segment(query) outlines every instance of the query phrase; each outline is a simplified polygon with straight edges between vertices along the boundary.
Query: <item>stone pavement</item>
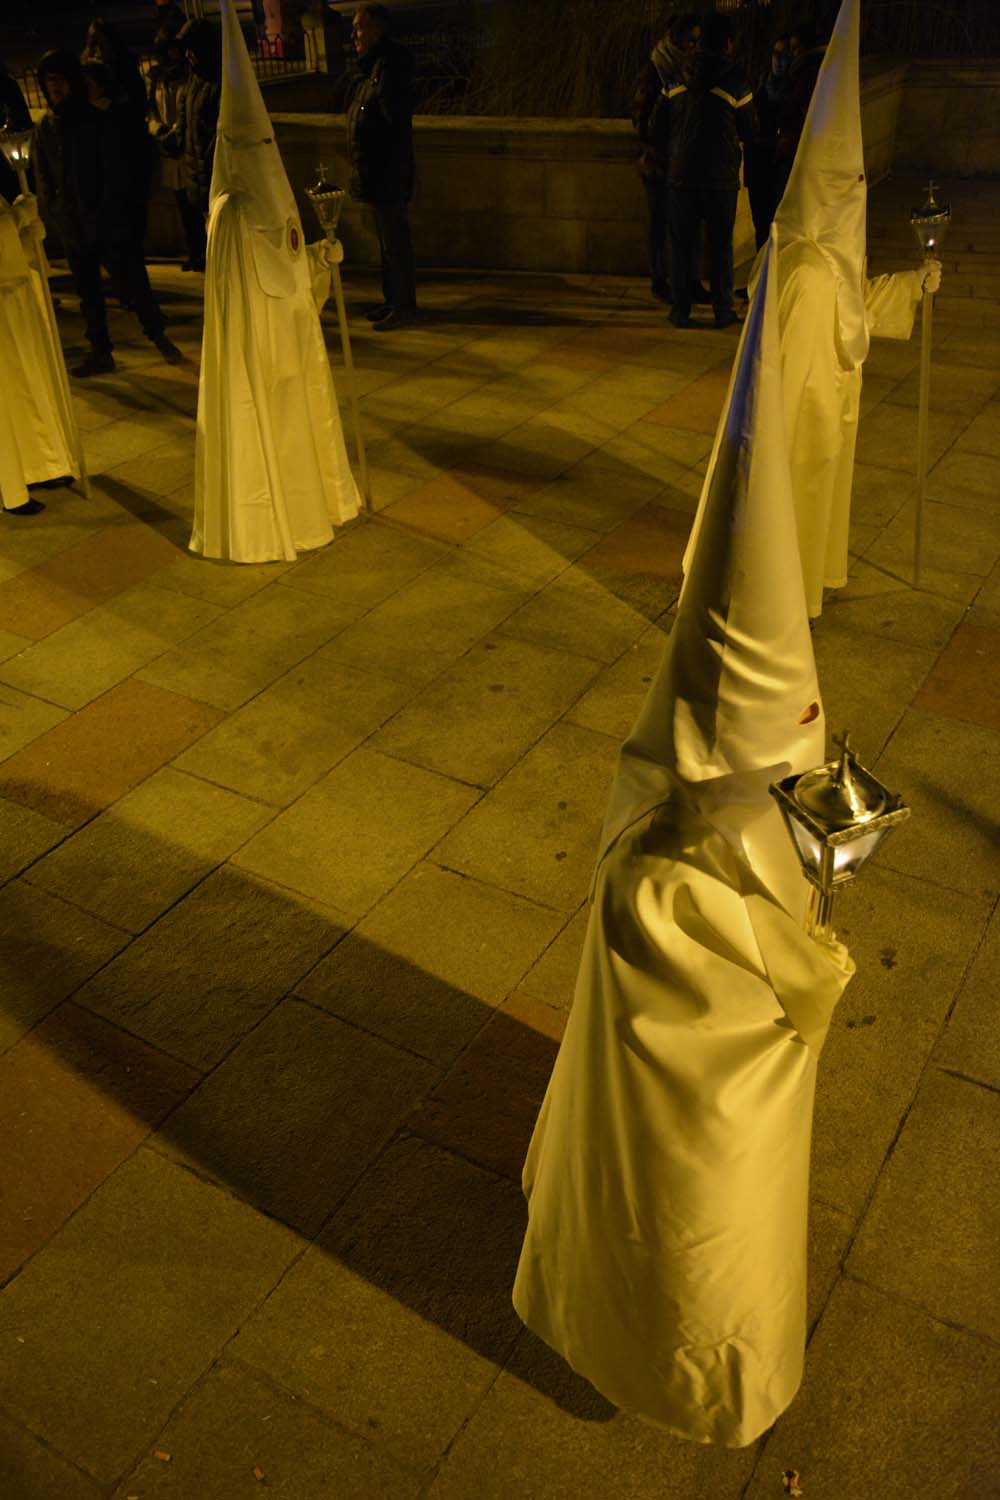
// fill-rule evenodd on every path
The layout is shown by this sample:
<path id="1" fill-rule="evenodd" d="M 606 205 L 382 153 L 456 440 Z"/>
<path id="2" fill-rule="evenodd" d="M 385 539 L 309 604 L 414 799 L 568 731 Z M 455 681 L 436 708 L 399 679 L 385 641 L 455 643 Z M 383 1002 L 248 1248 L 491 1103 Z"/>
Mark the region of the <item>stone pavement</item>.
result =
<path id="1" fill-rule="evenodd" d="M 937 329 L 924 587 L 909 586 L 918 344 L 874 344 L 866 370 L 849 582 L 814 633 L 830 729 L 849 723 L 861 752 L 913 805 L 913 818 L 841 903 L 839 925 L 859 963 L 822 1058 L 813 1186 L 810 1348 L 804 1390 L 772 1432 L 738 1453 L 690 1446 L 613 1409 L 518 1326 L 508 1297 L 524 1222 L 518 1171 L 569 1004 L 592 862 L 614 757 L 656 666 L 735 341 L 733 332 L 673 332 L 640 283 L 605 276 L 425 276 L 420 326 L 386 339 L 353 322 L 378 511 L 299 563 L 240 568 L 189 556 L 196 375 L 158 363 L 126 314 L 114 315 L 122 372 L 75 386 L 94 491 L 50 490 L 38 517 L 3 516 L 0 534 L 0 923 L 6 972 L 1 998 L 0 1495 L 7 1500 L 231 1500 L 264 1492 L 285 1500 L 679 1500 L 777 1497 L 792 1466 L 808 1500 L 959 1500 L 1000 1495 L 1000 1256 L 997 836 L 1000 774 L 1000 197 L 995 183 L 957 184 Z M 912 264 L 906 213 L 919 184 L 903 181 L 873 194 L 872 270 Z M 181 347 L 198 352 L 198 281 L 162 265 L 153 271 Z M 79 349 L 82 324 L 64 287 L 64 340 Z M 374 287 L 348 272 L 355 305 Z"/>

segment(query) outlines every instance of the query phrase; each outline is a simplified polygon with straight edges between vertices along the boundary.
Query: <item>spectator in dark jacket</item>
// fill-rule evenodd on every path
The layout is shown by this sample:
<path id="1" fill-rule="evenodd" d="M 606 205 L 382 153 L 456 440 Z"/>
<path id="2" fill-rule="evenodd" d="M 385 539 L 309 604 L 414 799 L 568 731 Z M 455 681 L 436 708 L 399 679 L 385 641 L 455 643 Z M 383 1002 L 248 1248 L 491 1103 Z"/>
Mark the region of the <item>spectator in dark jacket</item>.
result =
<path id="1" fill-rule="evenodd" d="M 115 369 L 100 271 L 105 265 L 115 285 L 122 288 L 144 331 L 168 361 L 177 362 L 184 356 L 164 334 L 164 317 L 149 285 L 141 243 L 136 239 L 133 199 L 138 188 L 134 176 L 134 157 L 126 141 L 130 120 L 102 90 L 99 71 L 90 79 L 96 104 L 90 102 L 85 73 L 73 53 L 55 51 L 46 55 L 39 64 L 37 79 L 50 107 L 36 131 L 36 157 L 42 200 L 60 236 L 81 301 L 91 353 L 72 373 L 82 377 Z"/>
<path id="2" fill-rule="evenodd" d="M 182 262 L 182 270 L 204 269 L 206 243 L 205 227 L 203 215 L 188 199 L 180 156 L 179 127 L 189 75 L 189 70 L 182 46 L 168 28 L 159 31 L 154 41 L 154 63 L 149 73 L 148 112 L 148 131 L 158 147 L 160 183 L 171 191 L 178 209 L 188 250 L 188 258 Z"/>
<path id="3" fill-rule="evenodd" d="M 146 125 L 146 87 L 137 60 L 112 27 L 98 16 L 89 23 L 81 60 L 85 71 L 101 69 L 91 73 L 93 79 L 101 78 L 104 97 L 110 101 L 123 130 L 123 142 L 129 153 L 129 169 L 132 186 L 131 204 L 135 219 L 134 232 L 140 243 L 144 242 L 153 170 L 153 155 Z"/>
<path id="4" fill-rule="evenodd" d="M 818 28 L 812 21 L 802 21 L 791 33 L 789 41 L 790 62 L 777 122 L 776 141 L 777 184 L 776 198 L 779 202 L 790 174 L 826 48 L 819 40 Z"/>
<path id="5" fill-rule="evenodd" d="M 744 175 L 755 232 L 756 245 L 759 250 L 767 239 L 778 200 L 777 151 L 777 130 L 788 87 L 789 38 L 782 36 L 775 39 L 772 48 L 767 75 L 758 89 L 754 99 L 757 121 L 756 139 L 744 148 Z"/>
<path id="6" fill-rule="evenodd" d="M 669 90 L 673 83 L 690 82 L 702 29 L 694 12 L 672 17 L 666 34 L 658 41 L 639 76 L 633 97 L 631 115 L 641 146 L 639 168 L 647 198 L 649 232 L 648 249 L 652 295 L 663 301 L 670 302 L 669 195 Z"/>
<path id="7" fill-rule="evenodd" d="M 208 209 L 221 90 L 221 37 L 217 27 L 203 19 L 193 19 L 180 29 L 177 40 L 185 52 L 190 71 L 182 96 L 177 136 L 184 186 L 190 204 L 198 214 L 203 228 Z M 203 233 L 191 255 L 193 269 L 204 270 L 204 241 Z"/>
<path id="8" fill-rule="evenodd" d="M 734 57 L 734 27 L 728 15 L 713 14 L 708 18 L 703 35 L 703 49 L 689 82 L 679 78 L 669 85 L 669 162 L 671 247 L 674 279 L 671 321 L 676 327 L 690 327 L 690 312 L 694 293 L 693 268 L 700 227 L 704 222 L 708 244 L 711 293 L 716 325 L 722 329 L 737 321 L 732 305 L 733 285 L 732 239 L 740 177 L 741 145 L 752 139 L 756 130 L 752 95 Z"/>
<path id="9" fill-rule="evenodd" d="M 8 72 L 4 63 L 0 59 L 0 127 L 6 125 L 11 131 L 24 131 L 32 128 L 32 119 L 18 83 Z M 0 194 L 11 203 L 20 194 L 20 187 L 16 173 L 8 165 L 4 158 L 0 156 Z"/>
<path id="10" fill-rule="evenodd" d="M 351 195 L 373 206 L 379 238 L 384 302 L 366 314 L 381 333 L 412 321 L 416 313 L 415 272 L 408 208 L 414 185 L 414 160 L 412 130 L 414 67 L 410 52 L 387 35 L 389 12 L 380 4 L 359 5 L 352 28 L 357 60 L 358 79 L 348 112 L 348 145 L 352 168 Z"/>

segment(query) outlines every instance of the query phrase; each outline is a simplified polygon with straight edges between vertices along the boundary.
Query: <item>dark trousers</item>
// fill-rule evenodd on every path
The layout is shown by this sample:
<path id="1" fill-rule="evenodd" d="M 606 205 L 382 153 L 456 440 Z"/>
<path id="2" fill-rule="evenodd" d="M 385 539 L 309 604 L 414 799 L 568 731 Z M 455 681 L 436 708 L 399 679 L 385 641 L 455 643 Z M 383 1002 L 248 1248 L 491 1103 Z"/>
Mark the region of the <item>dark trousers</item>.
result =
<path id="1" fill-rule="evenodd" d="M 206 234 L 204 216 L 199 208 L 190 201 L 185 189 L 176 189 L 174 194 L 181 220 L 190 264 L 196 269 L 204 269 L 206 256 Z"/>
<path id="2" fill-rule="evenodd" d="M 384 301 L 401 312 L 412 312 L 416 310 L 415 268 L 407 201 L 401 199 L 377 201 L 373 204 L 379 240 Z"/>
<path id="3" fill-rule="evenodd" d="M 643 178 L 648 207 L 648 254 L 651 284 L 654 290 L 665 291 L 670 284 L 669 199 L 669 185 L 664 175 L 651 173 Z"/>
<path id="4" fill-rule="evenodd" d="M 669 202 L 670 233 L 673 268 L 673 318 L 678 319 L 689 317 L 694 294 L 700 226 L 704 222 L 707 239 L 711 296 L 716 318 L 728 320 L 732 315 L 733 279 L 732 241 L 737 201 L 737 190 L 701 186 L 697 187 L 671 187 Z"/>
<path id="5" fill-rule="evenodd" d="M 96 351 L 108 354 L 112 348 L 107 322 L 105 299 L 101 276 L 102 264 L 108 271 L 113 286 L 126 297 L 147 336 L 154 340 L 164 336 L 165 319 L 151 289 L 141 246 L 81 246 L 68 252 L 68 259 L 84 317 L 86 337 Z"/>
<path id="6" fill-rule="evenodd" d="M 777 167 L 772 163 L 755 167 L 753 173 L 745 173 L 751 215 L 754 226 L 756 248 L 760 249 L 769 237 L 770 228 L 777 206 Z"/>

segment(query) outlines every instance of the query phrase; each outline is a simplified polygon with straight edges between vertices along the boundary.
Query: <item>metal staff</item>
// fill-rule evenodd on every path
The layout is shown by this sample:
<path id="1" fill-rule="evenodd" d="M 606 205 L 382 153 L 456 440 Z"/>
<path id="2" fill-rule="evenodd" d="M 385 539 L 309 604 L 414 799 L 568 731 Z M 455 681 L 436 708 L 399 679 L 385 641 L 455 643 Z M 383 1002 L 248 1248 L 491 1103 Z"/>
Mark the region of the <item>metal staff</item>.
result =
<path id="1" fill-rule="evenodd" d="M 922 322 L 918 409 L 917 454 L 917 480 L 914 533 L 914 586 L 919 588 L 921 580 L 923 529 L 923 507 L 925 499 L 928 459 L 930 368 L 934 295 L 925 291 L 922 300 Z M 934 197 L 935 185 L 931 180 L 927 185 L 925 202 L 911 211 L 910 221 L 926 264 L 937 256 L 951 216 L 950 205 L 939 205 Z"/>
<path id="2" fill-rule="evenodd" d="M 41 236 L 32 233 L 33 263 L 42 285 L 46 308 L 57 386 L 64 424 L 72 446 L 84 495 L 91 499 L 91 492 L 80 432 L 76 420 L 65 362 L 58 330 L 48 276 L 48 267 Z M 33 134 L 32 130 L 16 132 L 4 128 L 0 133 L 0 148 L 9 165 L 17 172 L 21 195 L 28 199 L 30 195 L 27 173 L 30 162 Z"/>
<path id="3" fill-rule="evenodd" d="M 372 500 L 366 453 L 361 425 L 354 368 L 340 268 L 343 257 L 343 247 L 337 235 L 337 226 L 345 197 L 345 191 L 327 183 L 325 169 L 322 162 L 319 167 L 319 179 L 316 185 L 307 192 L 326 237 L 335 252 L 330 268 L 348 384 L 348 390 L 357 450 L 362 496 L 365 510 L 370 513 L 372 509 Z"/>

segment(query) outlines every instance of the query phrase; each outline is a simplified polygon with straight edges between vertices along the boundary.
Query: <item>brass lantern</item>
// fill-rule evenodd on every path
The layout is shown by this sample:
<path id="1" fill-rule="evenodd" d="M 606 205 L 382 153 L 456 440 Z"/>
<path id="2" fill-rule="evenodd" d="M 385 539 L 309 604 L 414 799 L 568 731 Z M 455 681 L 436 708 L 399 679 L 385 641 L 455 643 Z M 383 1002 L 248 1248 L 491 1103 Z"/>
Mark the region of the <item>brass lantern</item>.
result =
<path id="1" fill-rule="evenodd" d="M 787 778 L 769 788 L 782 813 L 805 875 L 812 888 L 806 926 L 809 934 L 820 938 L 832 936 L 832 911 L 834 894 L 856 876 L 893 827 L 909 818 L 910 810 L 899 795 L 892 793 L 855 759 L 846 732 L 834 742 L 842 748 L 839 758 L 807 772 Z"/>
<path id="2" fill-rule="evenodd" d="M 931 180 L 927 183 L 925 202 L 911 210 L 910 221 L 921 252 L 925 260 L 937 257 L 951 219 L 950 205 L 938 203 L 935 197 L 936 186 Z"/>
<path id="3" fill-rule="evenodd" d="M 27 193 L 27 172 L 30 165 L 34 131 L 31 129 L 15 131 L 6 126 L 0 130 L 0 151 L 13 171 L 17 174 L 22 193 Z"/>
<path id="4" fill-rule="evenodd" d="M 305 191 L 313 205 L 314 211 L 327 239 L 332 243 L 337 243 L 337 228 L 346 195 L 344 190 L 334 185 L 328 178 L 326 166 L 321 162 L 318 166 L 318 181 Z"/>

